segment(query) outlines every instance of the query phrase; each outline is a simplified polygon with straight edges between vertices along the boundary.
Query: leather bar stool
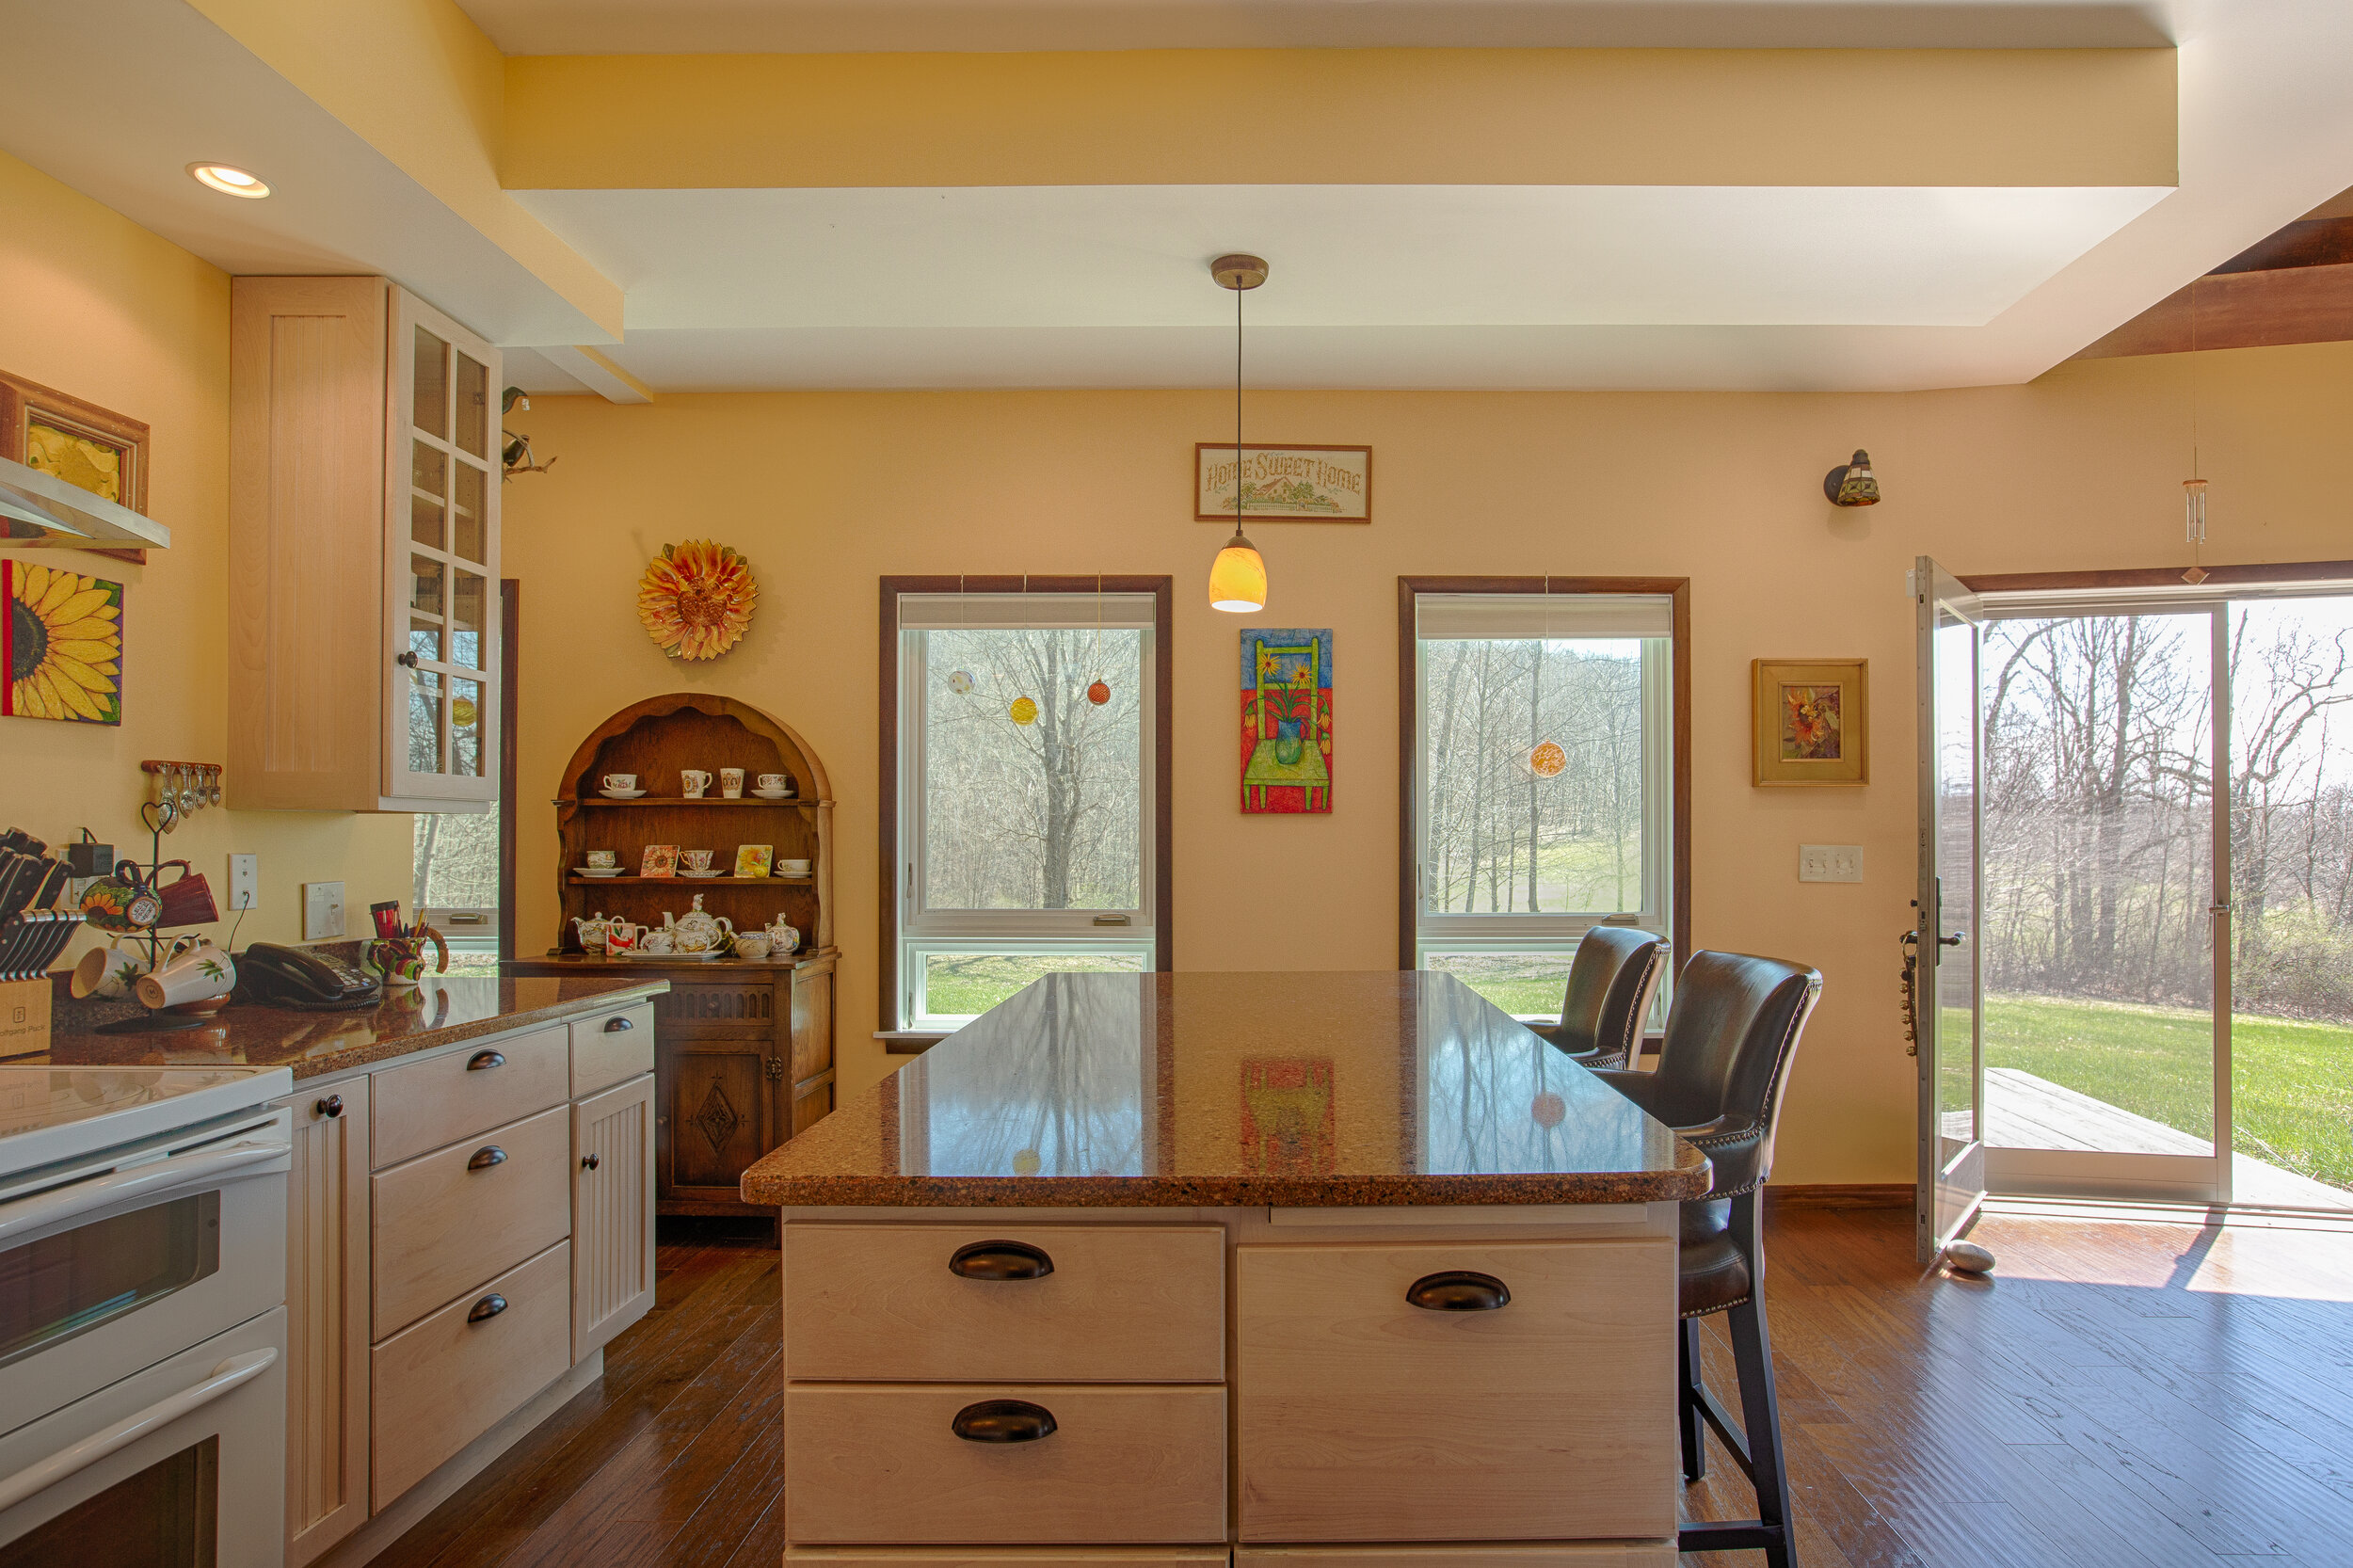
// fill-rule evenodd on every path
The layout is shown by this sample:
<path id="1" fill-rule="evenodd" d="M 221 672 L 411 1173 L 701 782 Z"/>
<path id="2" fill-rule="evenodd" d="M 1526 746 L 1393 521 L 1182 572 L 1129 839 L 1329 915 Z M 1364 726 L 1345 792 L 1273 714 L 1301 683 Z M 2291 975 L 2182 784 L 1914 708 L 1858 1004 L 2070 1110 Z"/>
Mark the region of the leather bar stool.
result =
<path id="1" fill-rule="evenodd" d="M 1625 1067 L 1638 1058 L 1642 1025 L 1671 952 L 1671 945 L 1659 936 L 1629 927 L 1596 926 L 1588 930 L 1576 952 L 1566 984 L 1561 1019 L 1557 1025 L 1530 1025 L 1531 1030 L 1587 1067 Z"/>
<path id="2" fill-rule="evenodd" d="M 1757 1519 L 1687 1524 L 1678 1531 L 1680 1552 L 1763 1549 L 1769 1568 L 1790 1568 L 1794 1543 L 1763 1295 L 1762 1199 L 1790 1064 L 1823 983 L 1817 970 L 1785 961 L 1712 952 L 1695 953 L 1679 978 L 1656 1073 L 1601 1070 L 1596 1075 L 1707 1153 L 1715 1179 L 1707 1196 L 1682 1203 L 1679 1265 L 1679 1428 L 1684 1476 L 1694 1482 L 1705 1475 L 1705 1430 L 1712 1427 L 1755 1486 Z M 1743 1416 L 1737 1424 L 1704 1380 L 1699 1319 L 1727 1312 Z"/>

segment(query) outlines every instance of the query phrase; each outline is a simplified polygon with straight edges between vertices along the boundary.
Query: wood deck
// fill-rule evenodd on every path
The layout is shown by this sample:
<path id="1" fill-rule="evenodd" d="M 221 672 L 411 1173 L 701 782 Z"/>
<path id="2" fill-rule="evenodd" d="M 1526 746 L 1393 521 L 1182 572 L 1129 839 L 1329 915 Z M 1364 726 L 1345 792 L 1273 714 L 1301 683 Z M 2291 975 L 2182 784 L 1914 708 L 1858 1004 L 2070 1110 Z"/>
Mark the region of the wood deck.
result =
<path id="1" fill-rule="evenodd" d="M 1909 1208 L 1775 1211 L 1769 1221 L 1769 1304 L 1803 1568 L 2317 1568 L 2345 1561 L 2353 1484 L 2353 1229 L 2213 1227 L 1989 1215 L 1973 1233 L 2002 1259 L 1991 1282 L 1922 1275 L 1913 1261 Z M 385 1568 L 775 1568 L 781 1556 L 777 1255 L 766 1241 L 666 1221 L 657 1309 L 607 1348 L 606 1374 L 376 1560 Z M 1685 1493 L 1691 1517 L 1733 1517 L 1753 1512 L 1737 1470 L 1715 1449 L 1708 1480 Z M 1709 1322 L 1710 1375 L 1730 1394 L 1731 1355 Z M 1753 1568 L 1753 1553 L 1687 1557 L 1691 1568 Z"/>

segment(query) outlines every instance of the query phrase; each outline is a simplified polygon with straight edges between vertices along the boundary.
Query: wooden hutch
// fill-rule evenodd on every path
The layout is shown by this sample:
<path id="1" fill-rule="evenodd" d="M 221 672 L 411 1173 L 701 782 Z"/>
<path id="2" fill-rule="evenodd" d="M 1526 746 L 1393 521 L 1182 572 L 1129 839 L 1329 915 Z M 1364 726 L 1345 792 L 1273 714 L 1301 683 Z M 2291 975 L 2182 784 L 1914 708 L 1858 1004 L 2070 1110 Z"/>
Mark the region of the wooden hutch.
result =
<path id="1" fill-rule="evenodd" d="M 565 770 L 557 801 L 561 931 L 549 955 L 508 964 L 515 975 L 631 974 L 665 978 L 672 990 L 656 1000 L 656 1186 L 661 1213 L 767 1213 L 741 1203 L 736 1184 L 744 1168 L 827 1113 L 835 1104 L 831 789 L 823 762 L 791 728 L 748 704 L 706 693 L 675 693 L 635 703 L 609 717 L 582 743 Z M 574 919 L 615 915 L 659 927 L 665 912 L 684 915 L 699 892 L 706 910 L 748 932 L 783 914 L 804 936 L 798 953 L 761 960 L 614 959 L 584 952 Z M 808 857 L 808 877 L 646 878 L 637 872 L 647 844 L 711 849 L 713 868 L 731 872 L 738 844 L 772 844 L 776 862 Z M 760 774 L 780 772 L 792 779 L 794 797 L 772 802 L 748 792 Z M 605 798 L 600 781 L 614 773 L 637 774 L 644 797 L 627 801 Z M 578 874 L 592 848 L 616 852 L 622 874 L 596 879 Z M 692 767 L 713 776 L 705 799 L 683 798 L 681 772 Z M 747 793 L 738 800 L 721 797 L 720 770 L 744 768 Z"/>

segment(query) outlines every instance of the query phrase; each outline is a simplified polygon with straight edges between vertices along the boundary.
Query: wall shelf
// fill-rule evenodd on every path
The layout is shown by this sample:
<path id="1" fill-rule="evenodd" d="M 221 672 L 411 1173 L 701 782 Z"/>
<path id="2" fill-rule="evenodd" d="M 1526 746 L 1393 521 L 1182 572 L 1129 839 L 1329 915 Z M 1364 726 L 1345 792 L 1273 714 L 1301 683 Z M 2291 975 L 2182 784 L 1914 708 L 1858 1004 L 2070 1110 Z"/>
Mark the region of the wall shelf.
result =
<path id="1" fill-rule="evenodd" d="M 568 872 L 568 882 L 576 887 L 606 885 L 665 884 L 697 891 L 716 887 L 757 888 L 783 886 L 814 887 L 815 876 L 771 876 L 753 878 L 740 878 L 729 875 L 707 878 L 680 876 L 654 877 L 632 873 L 605 877 L 592 877 Z"/>

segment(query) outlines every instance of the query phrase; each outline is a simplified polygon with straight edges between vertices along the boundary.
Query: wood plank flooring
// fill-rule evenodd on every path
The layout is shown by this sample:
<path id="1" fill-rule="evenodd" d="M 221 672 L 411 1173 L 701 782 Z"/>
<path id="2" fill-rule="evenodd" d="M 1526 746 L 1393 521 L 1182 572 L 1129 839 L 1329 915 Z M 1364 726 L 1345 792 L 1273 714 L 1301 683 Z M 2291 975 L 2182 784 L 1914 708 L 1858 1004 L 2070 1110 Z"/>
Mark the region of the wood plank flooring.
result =
<path id="1" fill-rule="evenodd" d="M 1777 1210 L 1769 1223 L 1769 1308 L 1804 1568 L 2322 1568 L 2353 1560 L 2353 1234 L 1992 1216 L 1973 1233 L 2002 1259 L 1991 1283 L 1922 1276 L 1912 1261 L 1908 1211 Z M 657 1308 L 607 1350 L 606 1374 L 376 1560 L 387 1568 L 773 1568 L 780 1557 L 776 1256 L 765 1235 L 710 1222 L 664 1229 Z M 1692 1517 L 1734 1517 L 1753 1512 L 1737 1470 L 1716 1449 L 1708 1480 L 1685 1494 Z M 1730 1398 L 1730 1351 L 1710 1322 L 1710 1376 Z M 1747 1568 L 1757 1553 L 1687 1556 L 1694 1568 Z"/>

